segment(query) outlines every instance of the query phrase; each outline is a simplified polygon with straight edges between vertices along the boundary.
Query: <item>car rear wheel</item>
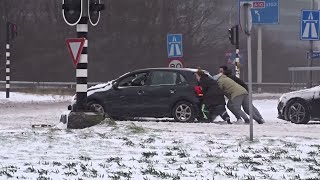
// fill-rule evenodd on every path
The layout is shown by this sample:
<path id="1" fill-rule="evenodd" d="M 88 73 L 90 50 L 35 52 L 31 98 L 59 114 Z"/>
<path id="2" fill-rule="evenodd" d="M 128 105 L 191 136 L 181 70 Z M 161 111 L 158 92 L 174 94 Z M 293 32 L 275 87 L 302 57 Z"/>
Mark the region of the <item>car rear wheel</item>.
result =
<path id="1" fill-rule="evenodd" d="M 105 116 L 105 111 L 103 105 L 95 101 L 92 101 L 88 103 L 88 107 L 89 109 L 102 115 Z"/>
<path id="2" fill-rule="evenodd" d="M 296 100 L 292 102 L 286 107 L 286 119 L 291 122 L 297 124 L 307 124 L 310 120 L 310 115 L 309 110 L 305 102 L 304 102 L 300 100 Z"/>
<path id="3" fill-rule="evenodd" d="M 174 107 L 172 111 L 172 114 L 175 120 L 175 121 L 182 122 L 193 122 L 195 119 L 195 111 L 193 105 L 191 103 L 184 101 L 179 101 Z"/>

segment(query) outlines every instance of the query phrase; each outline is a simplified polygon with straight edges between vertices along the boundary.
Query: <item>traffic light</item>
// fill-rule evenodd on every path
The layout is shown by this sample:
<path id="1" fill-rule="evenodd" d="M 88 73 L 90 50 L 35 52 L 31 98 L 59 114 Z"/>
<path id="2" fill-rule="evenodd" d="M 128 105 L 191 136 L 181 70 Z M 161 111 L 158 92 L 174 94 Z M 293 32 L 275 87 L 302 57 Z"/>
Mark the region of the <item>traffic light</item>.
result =
<path id="1" fill-rule="evenodd" d="M 100 0 L 89 0 L 88 3 L 88 7 L 89 7 L 88 9 L 89 19 L 92 25 L 95 26 L 98 24 L 100 17 L 100 11 L 104 10 L 105 8 L 104 4 L 100 4 Z"/>
<path id="2" fill-rule="evenodd" d="M 82 6 L 83 8 L 82 0 L 63 0 L 62 3 L 62 11 L 63 17 L 66 23 L 71 26 L 75 25 L 80 21 L 82 14 Z"/>
<path id="3" fill-rule="evenodd" d="M 228 36 L 231 44 L 234 45 L 236 44 L 236 26 L 234 26 L 228 29 Z"/>

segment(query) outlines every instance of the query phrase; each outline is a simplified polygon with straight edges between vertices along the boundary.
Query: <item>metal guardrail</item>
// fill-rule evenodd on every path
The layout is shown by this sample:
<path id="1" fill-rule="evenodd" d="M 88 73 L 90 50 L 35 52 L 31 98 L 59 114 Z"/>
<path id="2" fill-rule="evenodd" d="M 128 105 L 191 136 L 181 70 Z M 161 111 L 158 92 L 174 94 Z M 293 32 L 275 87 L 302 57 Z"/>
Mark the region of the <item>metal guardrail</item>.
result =
<path id="1" fill-rule="evenodd" d="M 51 88 L 68 88 L 73 89 L 76 87 L 76 83 L 74 82 L 40 82 L 22 81 L 10 81 L 10 84 L 11 88 Z M 91 86 L 102 83 L 104 82 L 88 82 L 88 85 Z M 0 81 L 0 87 L 5 88 L 6 81 Z"/>
<path id="2" fill-rule="evenodd" d="M 11 81 L 10 84 L 10 88 L 14 90 L 15 89 L 32 88 L 43 89 L 56 88 L 75 89 L 76 87 L 76 83 L 74 82 L 41 82 L 21 81 Z M 289 92 L 290 90 L 291 84 L 289 83 L 253 83 L 253 91 L 257 92 L 257 89 L 260 88 L 262 89 L 262 92 L 279 93 Z M 106 82 L 88 82 L 88 87 L 98 84 L 104 83 Z M 0 89 L 3 90 L 5 89 L 5 81 L 0 81 Z"/>
<path id="3" fill-rule="evenodd" d="M 319 66 L 317 67 L 290 67 L 288 68 L 290 79 L 290 88 L 291 90 L 295 90 L 304 89 L 311 86 L 311 87 L 316 86 L 320 84 L 320 68 Z"/>

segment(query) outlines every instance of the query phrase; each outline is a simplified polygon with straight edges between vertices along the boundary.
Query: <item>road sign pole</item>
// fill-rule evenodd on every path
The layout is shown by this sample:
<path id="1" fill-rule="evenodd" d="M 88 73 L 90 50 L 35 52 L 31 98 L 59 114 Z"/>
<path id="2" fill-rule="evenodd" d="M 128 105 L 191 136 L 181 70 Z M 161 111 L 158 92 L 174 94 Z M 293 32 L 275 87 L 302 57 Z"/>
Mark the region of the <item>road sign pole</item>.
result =
<path id="1" fill-rule="evenodd" d="M 236 75 L 239 79 L 240 77 L 240 65 L 239 50 L 239 25 L 236 25 L 236 61 L 235 65 Z"/>
<path id="2" fill-rule="evenodd" d="M 10 96 L 10 24 L 7 20 L 6 26 L 6 30 L 7 28 L 6 33 L 7 33 L 6 36 L 6 98 L 9 98 Z"/>
<path id="3" fill-rule="evenodd" d="M 252 116 L 253 112 L 252 109 L 252 67 L 251 50 L 251 37 L 249 34 L 247 37 L 248 59 L 248 81 L 249 97 L 249 108 L 250 124 L 250 141 L 253 141 L 253 121 Z"/>
<path id="4" fill-rule="evenodd" d="M 310 69 L 308 72 L 308 78 L 307 87 L 310 88 L 312 87 L 312 79 L 313 79 L 312 75 L 312 71 Z M 313 56 L 313 42 L 314 41 L 310 40 L 310 51 L 311 57 Z M 314 58 L 309 58 L 308 61 L 308 67 L 312 67 L 313 65 L 313 59 Z M 312 0 L 311 5 L 312 10 L 316 9 L 315 8 L 315 0 Z"/>
<path id="5" fill-rule="evenodd" d="M 87 8 L 88 10 L 88 0 L 83 0 L 83 11 L 82 16 L 78 24 L 76 25 L 77 35 L 78 38 L 85 38 L 85 42 L 81 53 L 79 62 L 76 67 L 76 77 L 77 81 L 76 86 L 76 102 L 77 106 L 75 110 L 73 111 L 82 111 L 87 110 L 87 80 L 88 72 L 87 70 L 88 62 L 88 13 Z"/>
<path id="6" fill-rule="evenodd" d="M 261 93 L 261 86 L 260 86 L 262 82 L 262 29 L 261 25 L 258 25 L 258 40 L 257 57 L 257 77 L 258 89 L 258 93 Z"/>

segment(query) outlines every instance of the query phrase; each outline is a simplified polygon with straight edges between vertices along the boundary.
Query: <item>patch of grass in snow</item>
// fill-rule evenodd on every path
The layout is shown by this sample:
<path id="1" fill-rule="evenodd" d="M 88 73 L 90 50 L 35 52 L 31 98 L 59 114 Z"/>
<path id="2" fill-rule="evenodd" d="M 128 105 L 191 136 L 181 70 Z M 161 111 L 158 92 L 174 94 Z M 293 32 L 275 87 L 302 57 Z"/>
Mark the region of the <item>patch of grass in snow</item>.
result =
<path id="1" fill-rule="evenodd" d="M 92 159 L 89 157 L 84 156 L 80 156 L 79 159 L 81 160 L 88 161 Z"/>
<path id="2" fill-rule="evenodd" d="M 256 161 L 252 160 L 254 159 L 250 157 L 245 155 L 241 155 L 240 157 L 239 155 L 238 161 L 239 159 L 240 163 L 252 165 L 262 165 L 263 163 Z"/>
<path id="3" fill-rule="evenodd" d="M 155 152 L 142 152 L 142 156 L 146 158 L 149 158 L 159 154 L 156 153 L 158 152 L 153 151 Z"/>
<path id="4" fill-rule="evenodd" d="M 177 175 L 164 172 L 160 171 L 161 170 L 156 170 L 153 166 L 149 166 L 145 169 L 142 169 L 141 172 L 143 175 L 148 175 L 146 174 L 152 175 L 156 177 L 158 177 L 162 179 L 172 178 L 173 180 L 177 180 L 181 178 Z"/>
<path id="5" fill-rule="evenodd" d="M 286 142 L 284 146 L 285 147 L 293 148 L 297 148 L 297 144 L 295 143 L 290 142 Z"/>
<path id="6" fill-rule="evenodd" d="M 171 151 L 166 151 L 164 154 L 164 156 L 173 156 L 173 152 Z"/>
<path id="7" fill-rule="evenodd" d="M 251 174 L 247 174 L 245 175 L 240 179 L 243 180 L 255 180 L 255 176 L 249 175 Z"/>
<path id="8" fill-rule="evenodd" d="M 100 125 L 104 125 L 111 126 L 115 127 L 117 124 L 115 120 L 109 118 L 105 118 L 100 124 Z"/>
<path id="9" fill-rule="evenodd" d="M 193 164 L 193 162 L 188 158 L 186 162 L 184 163 L 187 164 Z"/>
<path id="10" fill-rule="evenodd" d="M 120 163 L 120 161 L 123 159 L 119 157 L 109 157 L 111 158 L 107 158 L 106 162 L 109 163 L 113 162 Z"/>
<path id="11" fill-rule="evenodd" d="M 178 171 L 183 172 L 181 171 L 185 171 L 188 170 L 180 165 L 179 169 L 178 167 L 177 170 Z"/>
<path id="12" fill-rule="evenodd" d="M 123 145 L 130 146 L 134 146 L 135 145 L 131 140 L 127 140 L 124 144 L 123 142 Z"/>
<path id="13" fill-rule="evenodd" d="M 64 165 L 63 169 L 68 169 L 66 168 L 71 169 L 75 167 L 76 167 L 77 164 L 73 162 L 72 163 L 70 162 L 68 163 L 65 165 Z"/>
<path id="14" fill-rule="evenodd" d="M 295 169 L 293 168 L 288 168 L 287 167 L 286 172 L 292 173 L 290 172 L 295 172 Z"/>
<path id="15" fill-rule="evenodd" d="M 253 156 L 255 157 L 253 158 L 262 158 L 262 155 L 258 154 Z"/>
<path id="16" fill-rule="evenodd" d="M 313 165 L 309 165 L 309 171 L 315 172 L 316 173 L 320 173 L 320 168 L 314 167 Z"/>
<path id="17" fill-rule="evenodd" d="M 236 178 L 239 176 L 237 174 L 232 171 L 224 170 L 226 171 L 223 171 L 226 176 L 229 177 Z"/>
<path id="18" fill-rule="evenodd" d="M 291 160 L 295 162 L 301 162 L 302 161 L 300 157 L 301 156 L 287 156 L 286 158 Z"/>
<path id="19" fill-rule="evenodd" d="M 175 144 L 179 144 L 183 143 L 183 140 L 175 140 L 171 143 Z"/>
<path id="20" fill-rule="evenodd" d="M 144 133 L 147 131 L 141 126 L 137 126 L 136 124 L 132 123 L 131 124 L 127 126 L 127 129 L 131 131 L 131 132 L 137 134 Z"/>
<path id="21" fill-rule="evenodd" d="M 37 180 L 52 180 L 52 178 L 40 175 L 40 176 L 37 177 Z"/>
<path id="22" fill-rule="evenodd" d="M 32 166 L 30 167 L 29 167 L 25 170 L 23 171 L 27 173 L 32 173 L 36 172 L 35 168 Z"/>
<path id="23" fill-rule="evenodd" d="M 215 144 L 217 142 L 211 141 L 213 140 L 209 140 L 205 142 L 208 144 Z"/>
<path id="24" fill-rule="evenodd" d="M 315 151 L 311 151 L 307 153 L 308 155 L 312 157 L 320 155 L 319 154 L 319 153 Z"/>
<path id="25" fill-rule="evenodd" d="M 189 157 L 190 155 L 187 151 L 183 149 L 179 149 L 178 153 L 176 154 L 181 158 Z"/>
<path id="26" fill-rule="evenodd" d="M 52 166 L 59 166 L 63 165 L 59 162 L 55 161 L 54 160 L 52 164 L 54 165 Z"/>
<path id="27" fill-rule="evenodd" d="M 205 163 L 199 160 L 196 160 L 195 163 L 197 168 L 202 168 L 203 167 L 203 163 Z"/>
<path id="28" fill-rule="evenodd" d="M 177 162 L 177 160 L 173 157 L 167 160 L 168 165 L 169 164 L 173 164 Z"/>
<path id="29" fill-rule="evenodd" d="M 12 178 L 14 174 L 15 173 L 16 173 L 18 168 L 15 166 L 4 166 L 6 167 L 1 167 L 0 170 L 0 177 L 2 176 L 6 176 L 8 178 Z"/>
<path id="30" fill-rule="evenodd" d="M 121 177 L 128 179 L 129 179 L 133 178 L 130 176 L 132 176 L 132 172 L 130 171 L 126 172 L 120 171 L 116 171 L 118 172 L 113 172 L 113 175 L 112 175 L 107 176 L 112 179 L 118 179 L 116 180 L 120 179 L 118 180 L 122 179 Z"/>
<path id="31" fill-rule="evenodd" d="M 154 143 L 155 141 L 155 139 L 151 137 L 149 138 L 144 140 L 143 143 Z"/>

